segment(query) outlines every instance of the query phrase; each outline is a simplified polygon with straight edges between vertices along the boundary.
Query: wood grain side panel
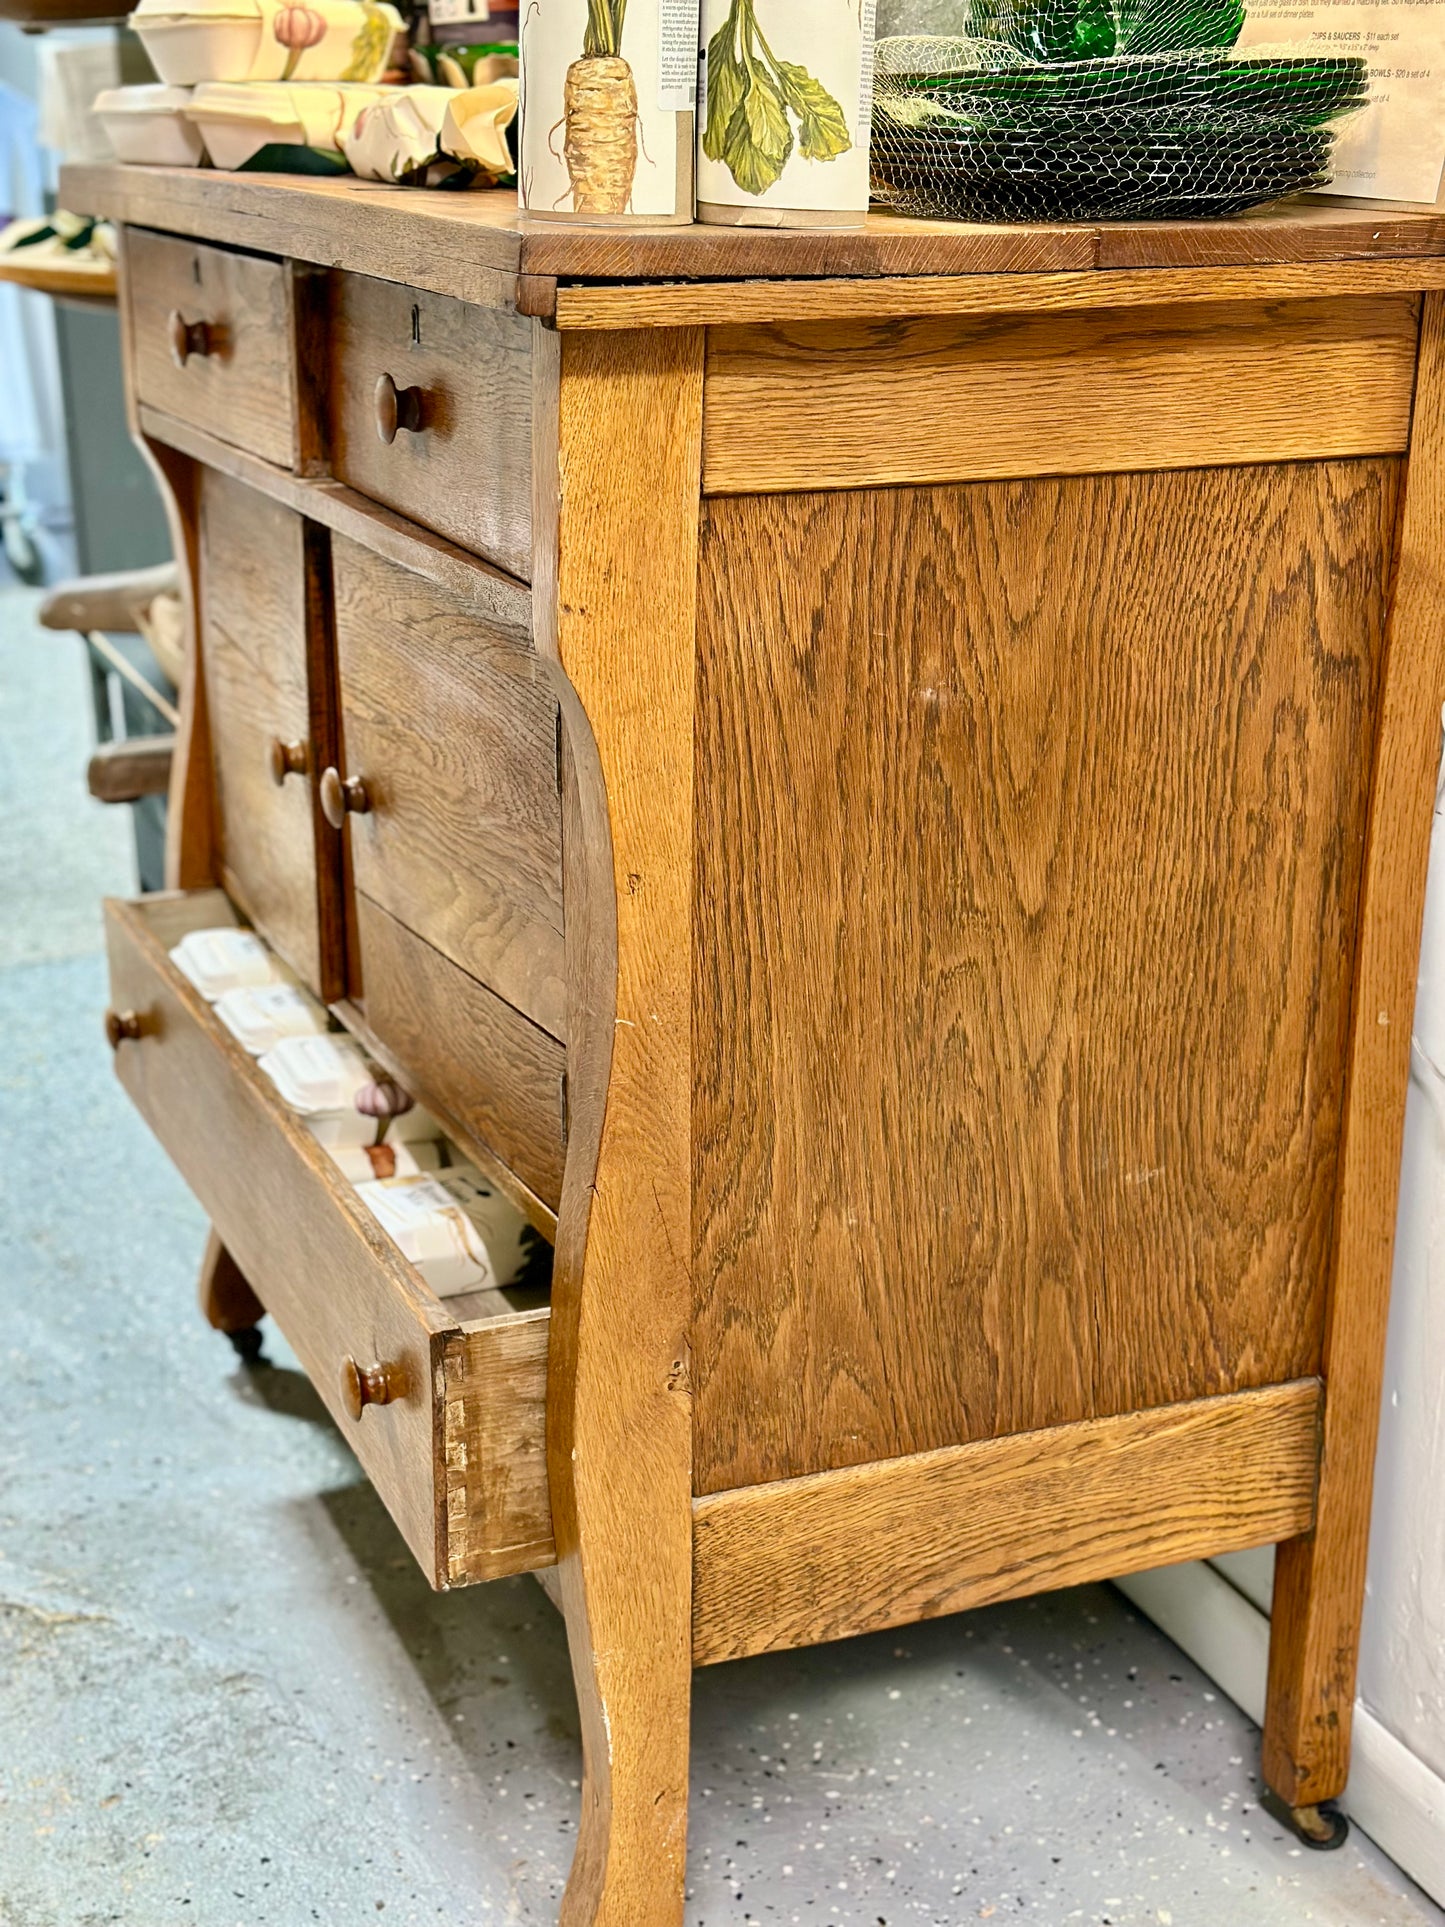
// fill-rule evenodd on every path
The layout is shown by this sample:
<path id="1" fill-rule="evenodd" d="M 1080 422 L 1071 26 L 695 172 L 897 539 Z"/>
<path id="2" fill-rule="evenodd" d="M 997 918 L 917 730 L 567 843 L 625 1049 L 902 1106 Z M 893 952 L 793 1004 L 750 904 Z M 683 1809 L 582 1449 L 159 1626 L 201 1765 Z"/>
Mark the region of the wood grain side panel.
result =
<path id="1" fill-rule="evenodd" d="M 442 1357 L 448 1580 L 454 1586 L 552 1565 L 555 1559 L 546 1468 L 545 1413 L 549 1314 L 545 1310 L 495 1319 L 447 1337 Z"/>
<path id="2" fill-rule="evenodd" d="M 216 857 L 219 875 L 266 936 L 318 994 L 334 997 L 340 989 L 339 891 L 332 880 L 339 865 L 339 841 L 321 819 L 314 789 L 332 750 L 329 706 L 307 670 L 320 588 L 304 522 L 293 512 L 219 474 L 202 470 L 200 500 L 200 597 L 201 651 L 215 788 Z M 305 744 L 309 769 L 276 786 L 270 769 L 270 745 L 277 740 Z M 328 874 L 329 927 L 322 930 L 318 885 L 324 869 Z"/>
<path id="3" fill-rule="evenodd" d="M 526 580 L 531 574 L 531 321 L 360 275 L 335 274 L 331 282 L 327 421 L 332 468 L 338 479 Z M 398 389 L 418 388 L 424 396 L 421 432 L 399 431 L 390 446 L 381 442 L 376 429 L 375 388 L 381 376 L 389 374 Z"/>
<path id="4" fill-rule="evenodd" d="M 480 621 L 472 610 L 415 574 L 339 536 L 332 541 L 336 636 L 346 773 L 364 780 L 372 808 L 349 823 L 350 851 L 357 888 L 557 1038 L 566 1036 L 557 705 L 550 673 L 530 647 Z"/>
<path id="5" fill-rule="evenodd" d="M 1399 466 L 1380 461 L 711 502 L 703 531 L 699 644 L 694 1025 L 695 1491 L 704 1493 L 1305 1377 L 1320 1365 L 1357 894 Z"/>
<path id="6" fill-rule="evenodd" d="M 134 388 L 138 398 L 282 466 L 291 467 L 297 451 L 297 408 L 292 329 L 286 270 L 281 262 L 134 229 L 127 234 L 125 287 L 130 308 Z M 171 357 L 169 317 L 176 311 L 188 322 L 204 322 L 211 331 L 211 353 L 191 355 L 181 367 Z"/>
<path id="7" fill-rule="evenodd" d="M 480 1140 L 554 1211 L 560 1199 L 566 1144 L 565 1051 L 556 1041 L 358 890 L 354 901 L 364 986 L 363 1018 L 404 1069 L 408 1085 L 426 1105 L 459 1124 L 464 1134 Z"/>
<path id="8" fill-rule="evenodd" d="M 1070 315 L 1016 315 L 710 329 L 704 423 L 704 487 L 710 495 L 1270 462 L 1403 451 L 1408 439 L 1419 297 L 1390 296 L 1163 306 Z"/>
<path id="9" fill-rule="evenodd" d="M 1360 1623 L 1364 1597 L 1375 1449 L 1383 1372 L 1412 1023 L 1429 850 L 1441 753 L 1441 711 L 1445 696 L 1445 597 L 1440 561 L 1445 549 L 1445 296 L 1426 298 L 1407 485 L 1404 494 L 1381 712 L 1374 754 L 1331 1280 L 1324 1341 L 1325 1411 L 1319 1512 L 1314 1532 L 1280 1548 L 1276 1570 L 1264 1752 L 1265 1779 L 1291 1804 L 1316 1803 L 1342 1792 L 1348 1775 Z"/>
<path id="10" fill-rule="evenodd" d="M 1261 1390 L 1015 1436 L 705 1498 L 695 1503 L 694 1656 L 698 1665 L 838 1638 L 1038 1592 L 1286 1538 L 1313 1519 L 1321 1396 L 1318 1381 L 1306 1380 Z"/>

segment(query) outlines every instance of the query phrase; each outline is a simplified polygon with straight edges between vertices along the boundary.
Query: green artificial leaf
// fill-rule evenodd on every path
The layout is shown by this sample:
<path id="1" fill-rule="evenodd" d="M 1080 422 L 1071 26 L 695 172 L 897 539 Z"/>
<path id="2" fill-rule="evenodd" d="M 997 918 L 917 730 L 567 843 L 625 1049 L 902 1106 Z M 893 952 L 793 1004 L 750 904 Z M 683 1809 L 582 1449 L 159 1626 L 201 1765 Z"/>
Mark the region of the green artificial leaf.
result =
<path id="1" fill-rule="evenodd" d="M 274 172 L 308 175 L 341 175 L 351 173 L 349 164 L 341 151 L 316 149 L 285 143 L 268 143 L 242 164 L 238 171 Z"/>
<path id="2" fill-rule="evenodd" d="M 729 126 L 746 90 L 747 79 L 732 50 L 732 28 L 729 22 L 714 37 L 708 48 L 706 119 L 703 141 L 704 153 L 715 162 L 723 159 Z"/>
<path id="3" fill-rule="evenodd" d="M 778 60 L 778 73 L 786 103 L 799 118 L 799 150 L 808 159 L 832 159 L 849 150 L 852 144 L 844 111 L 834 97 L 802 66 Z"/>

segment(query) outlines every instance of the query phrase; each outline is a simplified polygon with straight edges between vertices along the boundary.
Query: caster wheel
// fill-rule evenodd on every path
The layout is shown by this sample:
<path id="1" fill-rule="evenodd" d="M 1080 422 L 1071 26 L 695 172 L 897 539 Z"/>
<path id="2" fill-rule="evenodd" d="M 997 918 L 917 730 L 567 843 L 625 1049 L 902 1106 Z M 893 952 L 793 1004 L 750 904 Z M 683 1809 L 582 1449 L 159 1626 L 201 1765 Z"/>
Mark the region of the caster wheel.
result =
<path id="1" fill-rule="evenodd" d="M 1299 1807 L 1291 1807 L 1271 1792 L 1264 1797 L 1262 1804 L 1271 1815 L 1293 1833 L 1303 1846 L 1314 1851 L 1334 1851 L 1344 1846 L 1350 1834 L 1350 1822 L 1331 1801 Z"/>
<path id="2" fill-rule="evenodd" d="M 228 1338 L 238 1357 L 248 1367 L 264 1363 L 263 1350 L 263 1335 L 259 1327 L 253 1326 L 241 1330 L 228 1333 Z"/>

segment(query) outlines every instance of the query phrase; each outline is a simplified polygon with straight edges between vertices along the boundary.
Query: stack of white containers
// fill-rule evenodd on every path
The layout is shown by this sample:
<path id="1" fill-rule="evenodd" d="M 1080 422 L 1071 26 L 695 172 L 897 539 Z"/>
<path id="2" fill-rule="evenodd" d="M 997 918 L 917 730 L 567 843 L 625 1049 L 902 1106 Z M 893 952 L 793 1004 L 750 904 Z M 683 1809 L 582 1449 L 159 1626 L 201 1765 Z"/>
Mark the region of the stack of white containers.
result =
<path id="1" fill-rule="evenodd" d="M 389 90 L 379 86 L 404 22 L 390 0 L 142 0 L 130 20 L 163 84 L 106 90 L 93 103 L 121 160 L 134 163 L 200 165 L 208 156 L 219 167 L 240 168 L 269 146 L 301 146 L 337 154 L 360 113 Z"/>
<path id="2" fill-rule="evenodd" d="M 521 1215 L 474 1167 L 457 1158 L 432 1117 L 389 1081 L 380 1079 L 350 1036 L 330 1030 L 326 1009 L 305 991 L 253 932 L 229 927 L 191 932 L 169 954 L 179 970 L 191 982 L 349 1181 L 373 1215 L 439 1297 L 455 1296 L 514 1284 L 532 1271 L 542 1242 Z"/>

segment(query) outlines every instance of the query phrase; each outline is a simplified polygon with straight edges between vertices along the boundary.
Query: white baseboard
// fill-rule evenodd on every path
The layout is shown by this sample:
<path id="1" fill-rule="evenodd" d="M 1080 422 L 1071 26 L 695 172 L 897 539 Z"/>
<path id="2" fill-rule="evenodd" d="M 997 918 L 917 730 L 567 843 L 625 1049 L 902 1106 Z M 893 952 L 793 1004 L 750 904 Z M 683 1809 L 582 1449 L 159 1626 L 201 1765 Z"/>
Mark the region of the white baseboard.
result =
<path id="1" fill-rule="evenodd" d="M 1207 1564 L 1197 1563 L 1143 1572 L 1115 1582 L 1121 1591 L 1171 1638 L 1258 1724 L 1263 1719 L 1269 1635 L 1269 1618 Z M 1400 1742 L 1363 1704 L 1356 1704 L 1352 1767 L 1345 1807 L 1353 1821 L 1435 1900 L 1445 1905 L 1445 1780 Z"/>

